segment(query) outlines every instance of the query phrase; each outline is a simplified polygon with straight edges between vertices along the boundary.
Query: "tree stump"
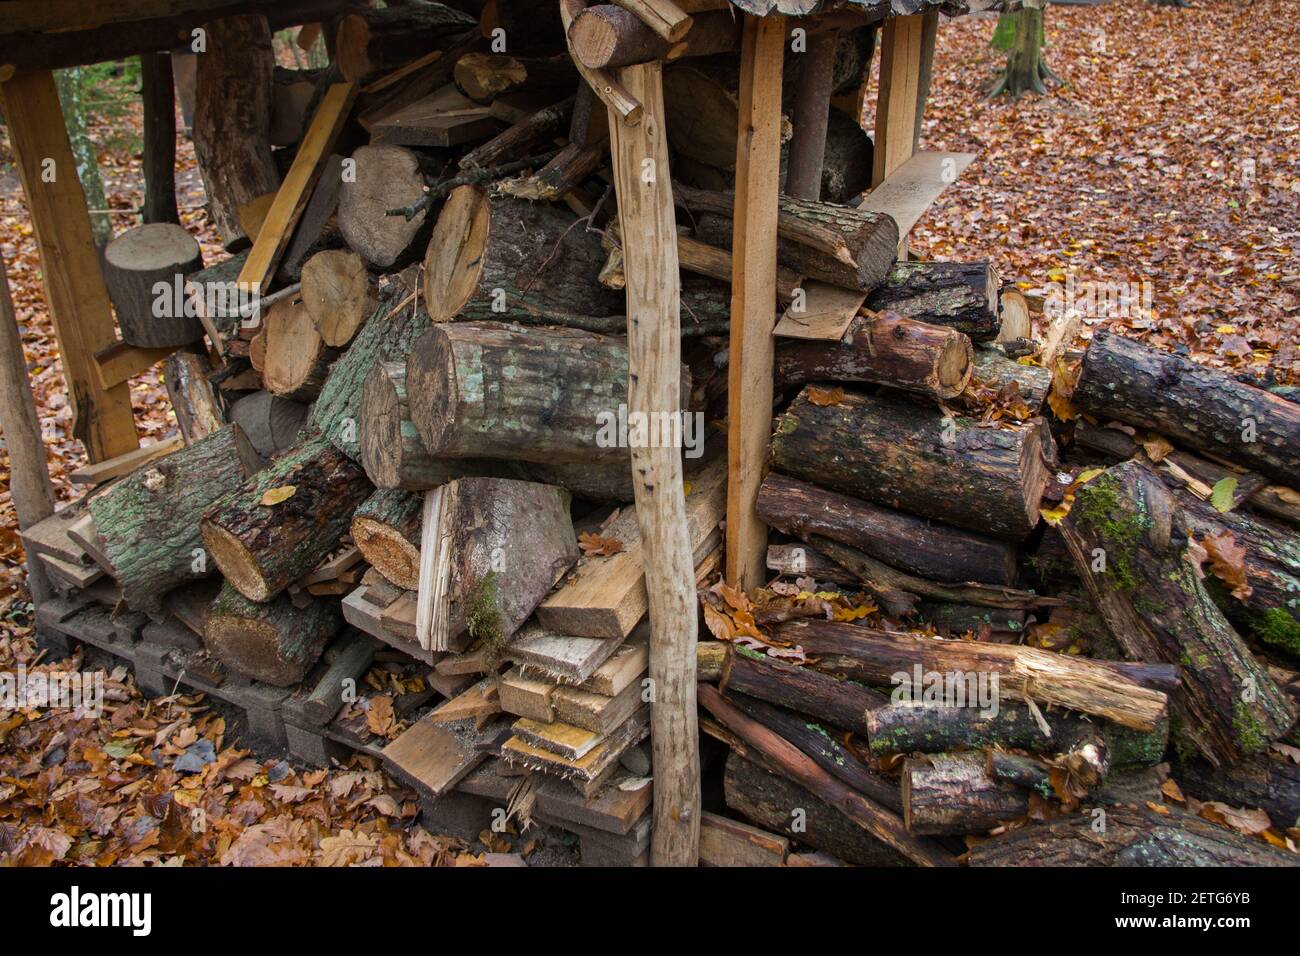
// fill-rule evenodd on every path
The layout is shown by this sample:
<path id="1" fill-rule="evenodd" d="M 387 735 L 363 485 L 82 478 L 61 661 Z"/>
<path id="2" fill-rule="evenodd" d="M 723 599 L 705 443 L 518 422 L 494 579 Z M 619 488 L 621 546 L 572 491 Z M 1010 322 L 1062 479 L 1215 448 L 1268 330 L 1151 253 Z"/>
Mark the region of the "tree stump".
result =
<path id="1" fill-rule="evenodd" d="M 184 228 L 173 223 L 159 222 L 134 227 L 109 242 L 105 249 L 104 277 L 114 307 L 123 342 L 146 349 L 187 345 L 201 339 L 205 331 L 198 318 L 183 309 L 176 309 L 177 297 L 174 290 L 184 288 L 185 277 L 203 268 L 199 244 Z"/>

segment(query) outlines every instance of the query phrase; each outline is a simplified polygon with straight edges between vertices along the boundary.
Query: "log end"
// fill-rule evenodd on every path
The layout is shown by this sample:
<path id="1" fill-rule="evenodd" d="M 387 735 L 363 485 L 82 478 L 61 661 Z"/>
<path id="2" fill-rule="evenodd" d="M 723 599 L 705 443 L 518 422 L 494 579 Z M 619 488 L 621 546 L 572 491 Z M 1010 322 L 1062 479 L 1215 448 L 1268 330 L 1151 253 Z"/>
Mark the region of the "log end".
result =
<path id="1" fill-rule="evenodd" d="M 372 483 L 380 489 L 401 487 L 402 479 L 399 453 L 403 446 L 402 439 L 403 407 L 392 379 L 385 368 L 386 363 L 381 362 L 374 365 L 364 380 L 362 392 L 362 425 L 360 432 L 361 462 Z"/>
<path id="2" fill-rule="evenodd" d="M 206 518 L 199 524 L 204 545 L 229 584 L 250 600 L 259 603 L 268 601 L 274 596 L 259 568 L 254 556 L 237 537 Z"/>
<path id="3" fill-rule="evenodd" d="M 274 652 L 280 638 L 274 626 L 261 620 L 239 616 L 214 614 L 209 616 L 205 629 L 205 644 L 211 653 L 228 666 L 256 680 L 279 687 L 289 687 L 302 680 L 310 664 L 285 659 Z"/>
<path id="4" fill-rule="evenodd" d="M 455 369 L 455 358 L 450 340 L 442 329 L 436 326 L 420 336 L 408 360 L 407 385 L 412 420 L 429 453 L 436 458 L 443 454 L 448 432 L 452 425 L 459 392 Z"/>
<path id="5" fill-rule="evenodd" d="M 475 292 L 484 267 L 484 251 L 488 244 L 490 216 L 486 193 L 476 185 L 464 185 L 454 189 L 447 198 L 433 230 L 424 261 L 425 273 L 423 288 L 426 308 L 433 323 L 450 321 L 458 314 Z"/>
<path id="6" fill-rule="evenodd" d="M 351 531 L 354 542 L 364 558 L 390 582 L 408 591 L 419 590 L 420 551 L 391 526 L 366 516 L 358 516 L 353 519 Z"/>
<path id="7" fill-rule="evenodd" d="M 974 352 L 972 343 L 969 337 L 954 330 L 943 343 L 936 366 L 937 379 L 935 393 L 938 398 L 943 399 L 955 398 L 965 390 L 973 373 L 974 361 Z"/>

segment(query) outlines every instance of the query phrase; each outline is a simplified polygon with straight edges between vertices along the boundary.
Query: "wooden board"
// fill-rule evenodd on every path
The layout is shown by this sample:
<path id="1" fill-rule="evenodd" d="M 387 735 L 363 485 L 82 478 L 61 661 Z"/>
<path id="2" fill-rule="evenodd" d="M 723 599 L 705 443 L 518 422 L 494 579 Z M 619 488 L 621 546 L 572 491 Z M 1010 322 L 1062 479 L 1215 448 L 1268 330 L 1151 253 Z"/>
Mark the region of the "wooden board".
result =
<path id="1" fill-rule="evenodd" d="M 403 781 L 438 796 L 445 794 L 486 758 L 486 754 L 477 750 L 471 741 L 474 735 L 466 734 L 463 727 L 447 728 L 441 727 L 430 713 L 383 748 L 383 758 L 386 767 Z"/>
<path id="2" fill-rule="evenodd" d="M 900 247 L 904 244 L 910 231 L 944 191 L 965 169 L 975 159 L 975 154 L 926 151 L 911 156 L 863 199 L 859 208 L 889 214 L 899 225 Z"/>
<path id="3" fill-rule="evenodd" d="M 768 867 L 785 865 L 790 849 L 789 839 L 732 819 L 708 812 L 703 812 L 701 822 L 700 847 L 700 862 L 704 865 L 719 867 Z"/>
<path id="4" fill-rule="evenodd" d="M 591 797 L 585 799 L 563 780 L 547 779 L 536 791 L 537 809 L 546 815 L 564 823 L 592 828 L 619 835 L 627 834 L 644 815 L 651 803 L 653 788 L 650 780 L 634 778 L 621 769 L 612 775 L 607 786 Z"/>
<path id="5" fill-rule="evenodd" d="M 617 651 L 620 645 L 617 641 L 604 638 L 574 637 L 560 634 L 530 622 L 524 626 L 509 646 L 507 654 L 511 661 L 521 666 L 526 674 L 539 674 L 544 680 L 579 684 L 586 680 Z"/>
<path id="6" fill-rule="evenodd" d="M 184 440 L 179 436 L 174 436 L 150 445 L 137 448 L 122 455 L 96 463 L 84 466 L 69 473 L 68 478 L 73 484 L 97 486 L 112 479 L 126 475 L 149 463 L 184 447 Z"/>
<path id="7" fill-rule="evenodd" d="M 73 588 L 84 589 L 104 577 L 105 571 L 98 566 L 69 561 L 46 554 L 39 554 L 39 558 L 53 577 L 62 583 L 65 588 Z"/>
<path id="8" fill-rule="evenodd" d="M 261 294 L 266 293 L 294 229 L 311 195 L 332 147 L 348 116 L 357 91 L 354 83 L 335 83 L 326 92 L 299 147 L 292 164 L 282 183 L 239 275 L 239 282 Z"/>
<path id="9" fill-rule="evenodd" d="M 802 286 L 805 296 L 802 311 L 796 311 L 793 303 L 784 313 L 774 330 L 775 337 L 836 341 L 842 338 L 865 301 L 867 293 L 842 288 L 814 280 L 806 280 Z"/>
<path id="10" fill-rule="evenodd" d="M 584 681 L 579 685 L 580 689 L 612 697 L 622 693 L 624 689 L 646 673 L 648 665 L 648 649 L 644 631 L 635 633 L 622 645 Z"/>
<path id="11" fill-rule="evenodd" d="M 610 696 L 572 687 L 556 687 L 553 697 L 557 720 L 602 736 L 609 734 L 631 716 L 642 702 L 642 685 L 633 682 L 626 685 L 618 695 Z"/>
<path id="12" fill-rule="evenodd" d="M 378 144 L 430 147 L 451 147 L 490 137 L 502 129 L 502 124 L 494 117 L 490 107 L 477 104 L 460 93 L 454 85 L 449 84 L 426 97 L 385 116 L 370 126 L 370 145 Z"/>
<path id="13" fill-rule="evenodd" d="M 132 378 L 142 374 L 175 352 L 180 346 L 148 348 L 129 345 L 120 339 L 107 346 L 96 351 L 94 357 L 101 384 L 106 390 L 127 382 Z"/>
<path id="14" fill-rule="evenodd" d="M 881 41 L 881 59 L 874 142 L 873 186 L 877 186 L 911 157 L 914 149 L 923 54 L 924 14 L 888 18 L 884 26 Z"/>
<path id="15" fill-rule="evenodd" d="M 571 760 L 579 760 L 604 741 L 604 735 L 558 721 L 545 722 L 537 721 L 524 717 L 515 721 L 512 726 L 515 735 L 533 746 Z"/>
<path id="16" fill-rule="evenodd" d="M 564 757 L 530 743 L 519 736 L 512 736 L 502 747 L 502 757 L 506 762 L 557 775 L 571 781 L 585 796 L 591 796 L 617 769 L 618 759 L 624 750 L 646 738 L 649 733 L 649 708 L 638 713 L 615 732 L 580 758 L 576 760 Z"/>
<path id="17" fill-rule="evenodd" d="M 484 678 L 453 698 L 442 703 L 430 713 L 430 717 L 437 723 L 448 723 L 466 719 L 476 719 L 491 716 L 502 712 L 502 707 L 495 679 Z"/>
<path id="18" fill-rule="evenodd" d="M 65 507 L 46 518 L 21 531 L 20 536 L 25 550 L 30 554 L 46 555 L 67 562 L 85 565 L 91 560 L 85 549 L 68 535 L 69 528 L 83 515 L 83 509 L 74 503 Z"/>
<path id="19" fill-rule="evenodd" d="M 555 720 L 555 712 L 551 702 L 552 694 L 556 689 L 555 684 L 525 676 L 517 666 L 498 679 L 500 705 L 505 712 L 545 723 Z"/>

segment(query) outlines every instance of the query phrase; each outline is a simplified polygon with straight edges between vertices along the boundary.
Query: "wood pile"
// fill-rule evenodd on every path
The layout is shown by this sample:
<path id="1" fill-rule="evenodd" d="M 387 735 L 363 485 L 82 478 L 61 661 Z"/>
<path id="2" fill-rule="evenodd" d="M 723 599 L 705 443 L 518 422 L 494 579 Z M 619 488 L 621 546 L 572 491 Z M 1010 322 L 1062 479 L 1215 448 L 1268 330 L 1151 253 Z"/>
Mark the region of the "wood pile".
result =
<path id="1" fill-rule="evenodd" d="M 687 25 L 649 15 L 676 5 L 490 2 L 360 9 L 330 25 L 335 65 L 314 73 L 272 70 L 265 19 L 235 16 L 211 32 L 200 70 L 195 139 L 215 217 L 233 256 L 205 267 L 170 251 L 207 343 L 179 322 L 152 331 L 137 300 L 159 265 L 146 255 L 124 256 L 115 299 L 134 303 L 133 340 L 185 344 L 165 369 L 183 440 L 95 466 L 86 504 L 25 531 L 24 540 L 65 587 L 103 587 L 129 611 L 164 616 L 180 593 L 202 593 L 205 649 L 228 670 L 294 692 L 298 711 L 323 726 L 380 652 L 423 675 L 407 728 L 381 750 L 386 766 L 434 799 L 490 771 L 507 785 L 512 816 L 573 827 L 601 861 L 645 862 L 652 781 L 649 592 L 628 447 L 629 320 L 609 129 L 642 109 L 606 70 L 661 59 L 674 202 L 683 214 L 675 242 L 683 276 L 680 410 L 718 435 L 725 418 L 737 121 L 738 21 L 706 2 Z M 1077 375 L 1033 342 L 1026 302 L 985 263 L 898 262 L 899 223 L 887 212 L 850 203 L 870 182 L 872 140 L 832 110 L 823 157 L 788 147 L 783 165 L 798 193 L 779 200 L 775 427 L 757 512 L 772 529 L 770 586 L 748 595 L 719 583 L 728 475 L 720 443 L 682 421 L 687 536 L 708 631 L 696 652 L 704 730 L 730 747 L 722 772 L 727 807 L 749 823 L 707 812 L 701 824 L 705 863 L 951 863 L 974 836 L 971 863 L 1114 862 L 1153 850 L 1139 834 L 1098 850 L 1073 814 L 1091 801 L 1114 806 L 1117 832 L 1139 829 L 1175 754 L 1187 797 L 1211 802 L 1249 793 L 1283 836 L 1295 825 L 1300 779 L 1273 744 L 1294 734 L 1300 662 L 1300 407 L 1117 336 L 1096 335 Z M 996 677 L 997 711 L 891 703 L 898 673 Z M 1185 863 L 1277 853 L 1179 810 L 1159 826 L 1188 840 Z M 843 30 L 822 83 L 826 97 L 856 88 L 874 49 L 875 24 Z M 792 69 L 788 99 L 796 126 L 811 80 Z M 242 98 L 215 118 L 214 101 L 229 86 Z"/>

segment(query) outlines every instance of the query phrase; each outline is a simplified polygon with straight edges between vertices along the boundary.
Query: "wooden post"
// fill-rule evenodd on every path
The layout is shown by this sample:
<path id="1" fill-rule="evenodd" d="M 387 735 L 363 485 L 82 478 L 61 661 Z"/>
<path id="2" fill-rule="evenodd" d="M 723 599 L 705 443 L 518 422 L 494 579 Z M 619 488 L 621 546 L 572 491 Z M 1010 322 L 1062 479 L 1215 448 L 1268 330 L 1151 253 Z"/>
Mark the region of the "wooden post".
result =
<path id="1" fill-rule="evenodd" d="M 839 32 L 833 28 L 809 35 L 794 105 L 794 134 L 790 144 L 785 193 L 790 197 L 816 200 L 820 199 L 829 113 L 829 101 Z"/>
<path id="2" fill-rule="evenodd" d="M 55 498 L 46 463 L 46 454 L 27 371 L 21 339 L 5 273 L 3 257 L 0 253 L 0 421 L 10 462 L 10 491 L 20 531 L 53 514 Z M 53 594 L 41 561 L 34 553 L 28 553 L 29 589 L 37 605 Z"/>
<path id="3" fill-rule="evenodd" d="M 73 434 L 84 443 L 91 462 L 106 460 L 139 447 L 127 383 L 104 388 L 94 357 L 96 351 L 113 344 L 117 338 L 113 316 L 92 237 L 85 198 L 79 182 L 52 74 L 45 70 L 17 74 L 0 85 L 6 118 L 40 253 L 47 301 L 51 312 L 74 416 Z"/>
<path id="4" fill-rule="evenodd" d="M 655 866 L 695 866 L 698 862 L 700 787 L 696 693 L 697 605 L 693 556 L 686 518 L 680 449 L 673 447 L 631 449 L 634 494 L 641 537 L 650 622 L 649 673 L 653 695 L 651 722 L 655 780 L 651 860 Z M 661 64 L 655 62 L 623 68 L 619 80 L 643 106 L 643 118 L 633 127 L 610 110 L 610 137 L 624 256 L 628 325 L 629 374 L 628 415 L 680 414 L 680 277 L 676 243 L 663 240 L 676 234 L 663 101 Z"/>
<path id="5" fill-rule="evenodd" d="M 919 119 L 918 96 L 922 73 L 924 21 L 925 14 L 892 17 L 886 21 L 882 35 L 880 75 L 875 124 L 873 188 L 909 159 L 913 153 Z"/>
<path id="6" fill-rule="evenodd" d="M 776 319 L 777 231 L 779 187 L 782 70 L 785 38 L 785 19 L 777 14 L 761 18 L 746 15 L 741 60 L 736 183 L 733 231 L 732 321 L 730 335 L 728 434 L 728 488 L 726 542 L 726 578 L 731 584 L 749 589 L 763 584 L 766 531 L 755 510 L 771 430 L 774 347 L 772 332 Z"/>
<path id="7" fill-rule="evenodd" d="M 176 135 L 174 87 L 170 53 L 145 53 L 140 56 L 143 106 L 143 158 L 145 185 L 143 219 L 145 223 L 180 223 L 175 195 L 175 147 Z"/>
<path id="8" fill-rule="evenodd" d="M 932 80 L 933 60 L 937 37 L 938 19 L 938 10 L 930 10 L 923 15 L 920 56 L 916 102 L 916 114 L 913 137 L 913 154 L 919 150 L 919 140 L 925 107 L 929 96 Z"/>

